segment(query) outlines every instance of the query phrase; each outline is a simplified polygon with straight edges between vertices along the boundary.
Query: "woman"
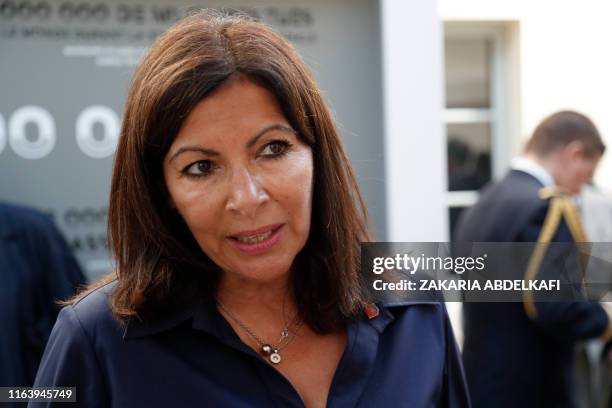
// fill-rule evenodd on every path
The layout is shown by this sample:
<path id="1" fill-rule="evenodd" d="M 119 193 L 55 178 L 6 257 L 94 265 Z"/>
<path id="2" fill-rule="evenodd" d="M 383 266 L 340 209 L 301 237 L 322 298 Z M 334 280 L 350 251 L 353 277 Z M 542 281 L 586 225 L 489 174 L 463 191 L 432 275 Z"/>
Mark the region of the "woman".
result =
<path id="1" fill-rule="evenodd" d="M 360 242 L 368 239 L 365 209 L 349 164 L 324 101 L 303 61 L 285 40 L 263 24 L 243 18 L 201 12 L 179 22 L 155 42 L 136 73 L 130 91 L 114 166 L 109 209 L 109 242 L 117 261 L 117 272 L 64 308 L 53 332 L 37 377 L 37 385 L 77 386 L 77 400 L 86 407 L 249 406 L 365 407 L 374 406 L 468 406 L 463 376 L 445 310 L 440 304 L 368 305 L 358 280 Z"/>

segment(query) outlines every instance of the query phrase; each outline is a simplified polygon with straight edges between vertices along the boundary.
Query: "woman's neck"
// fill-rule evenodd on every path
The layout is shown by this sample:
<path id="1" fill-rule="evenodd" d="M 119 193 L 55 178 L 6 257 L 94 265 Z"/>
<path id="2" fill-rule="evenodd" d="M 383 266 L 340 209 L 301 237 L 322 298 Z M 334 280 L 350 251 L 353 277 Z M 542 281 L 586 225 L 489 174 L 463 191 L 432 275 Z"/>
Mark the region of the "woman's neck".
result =
<path id="1" fill-rule="evenodd" d="M 257 324 L 266 320 L 270 322 L 273 327 L 287 323 L 287 319 L 291 319 L 298 313 L 289 278 L 280 279 L 276 281 L 262 282 L 244 279 L 224 272 L 219 282 L 216 295 L 218 301 L 236 316 L 246 321 L 242 322 Z"/>

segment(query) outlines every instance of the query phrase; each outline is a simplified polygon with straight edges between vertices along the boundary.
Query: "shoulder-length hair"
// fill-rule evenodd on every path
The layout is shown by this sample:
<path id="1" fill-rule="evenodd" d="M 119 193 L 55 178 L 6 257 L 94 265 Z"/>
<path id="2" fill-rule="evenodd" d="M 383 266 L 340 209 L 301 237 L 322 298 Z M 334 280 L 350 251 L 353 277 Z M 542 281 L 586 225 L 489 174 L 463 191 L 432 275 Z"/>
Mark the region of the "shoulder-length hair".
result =
<path id="1" fill-rule="evenodd" d="M 110 196 L 108 227 L 110 249 L 116 260 L 117 284 L 110 298 L 114 316 L 124 322 L 135 316 L 155 316 L 158 310 L 190 288 L 201 290 L 213 290 L 220 272 L 218 267 L 203 253 L 185 224 L 170 206 L 162 172 L 162 162 L 183 122 L 195 106 L 213 90 L 233 76 L 241 75 L 265 87 L 276 97 L 286 117 L 301 139 L 313 149 L 314 179 L 311 230 L 307 242 L 294 261 L 291 280 L 300 315 L 309 326 L 321 333 L 335 329 L 345 319 L 354 316 L 364 305 L 365 295 L 359 279 L 360 242 L 368 240 L 367 213 L 352 170 L 329 111 L 311 74 L 294 48 L 280 35 L 262 23 L 240 16 L 203 11 L 184 18 L 157 39 L 136 71 L 129 93 L 114 163 Z M 100 286 L 108 278 L 92 286 Z"/>

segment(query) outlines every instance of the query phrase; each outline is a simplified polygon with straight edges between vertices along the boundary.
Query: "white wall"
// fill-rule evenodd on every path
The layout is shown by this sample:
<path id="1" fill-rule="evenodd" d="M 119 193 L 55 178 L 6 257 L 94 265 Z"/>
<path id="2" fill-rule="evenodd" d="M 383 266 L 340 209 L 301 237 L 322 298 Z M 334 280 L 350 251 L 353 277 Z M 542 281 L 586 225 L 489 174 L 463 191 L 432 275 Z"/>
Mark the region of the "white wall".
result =
<path id="1" fill-rule="evenodd" d="M 592 118 L 600 130 L 609 151 L 603 159 L 595 180 L 604 187 L 612 188 L 612 83 L 612 55 L 609 51 L 612 34 L 612 3 L 608 0 L 570 0 L 566 1 L 540 0 L 536 1 L 516 0 L 511 2 L 506 0 L 439 0 L 439 13 L 443 20 L 519 21 L 520 87 L 520 133 L 514 136 L 519 141 L 524 141 L 536 125 L 544 116 L 561 109 L 574 109 L 586 114 Z"/>
<path id="2" fill-rule="evenodd" d="M 448 239 L 448 218 L 445 204 L 446 182 L 446 146 L 442 123 L 443 92 L 442 51 L 442 28 L 436 1 L 409 2 L 404 0 L 381 0 L 381 18 L 383 59 L 385 143 L 385 170 L 387 202 L 387 240 L 392 241 L 418 242 L 429 241 L 444 241 Z"/>

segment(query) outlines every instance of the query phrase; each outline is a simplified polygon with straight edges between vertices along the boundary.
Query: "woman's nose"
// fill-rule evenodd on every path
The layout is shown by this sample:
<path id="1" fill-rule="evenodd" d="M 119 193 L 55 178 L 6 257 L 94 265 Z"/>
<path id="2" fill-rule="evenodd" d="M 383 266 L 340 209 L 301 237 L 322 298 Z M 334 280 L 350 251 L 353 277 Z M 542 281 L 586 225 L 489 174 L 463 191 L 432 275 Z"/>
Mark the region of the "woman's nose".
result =
<path id="1" fill-rule="evenodd" d="M 270 199 L 260 180 L 246 169 L 241 170 L 234 172 L 230 181 L 229 188 L 229 194 L 226 206 L 227 210 L 252 218 L 256 217 L 257 211 L 262 204 Z"/>

